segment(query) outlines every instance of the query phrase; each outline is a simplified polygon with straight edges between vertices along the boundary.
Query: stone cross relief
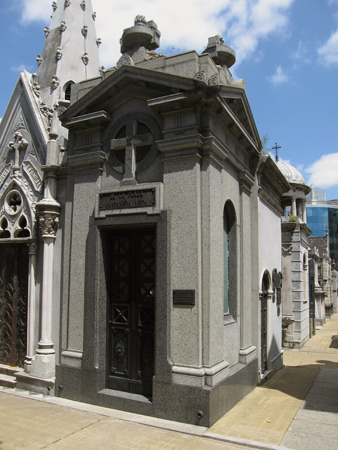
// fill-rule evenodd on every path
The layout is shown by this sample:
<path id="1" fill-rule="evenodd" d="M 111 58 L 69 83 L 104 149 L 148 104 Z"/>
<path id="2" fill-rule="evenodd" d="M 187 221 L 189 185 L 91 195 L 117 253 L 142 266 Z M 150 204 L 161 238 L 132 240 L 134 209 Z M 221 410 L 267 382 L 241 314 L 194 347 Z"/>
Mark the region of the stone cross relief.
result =
<path id="1" fill-rule="evenodd" d="M 24 139 L 20 132 L 16 132 L 14 136 L 14 142 L 10 142 L 8 146 L 10 151 L 14 151 L 14 164 L 13 169 L 18 169 L 20 165 L 20 151 L 24 150 L 26 149 L 28 145 L 28 140 Z"/>
<path id="2" fill-rule="evenodd" d="M 141 134 L 137 134 L 137 126 L 138 122 L 136 120 L 132 120 L 126 123 L 126 137 L 118 139 L 111 139 L 111 150 L 116 151 L 125 150 L 125 165 L 123 181 L 132 184 L 137 184 L 135 177 L 136 170 L 137 150 L 142 147 L 152 145 L 152 135 L 149 133 Z"/>

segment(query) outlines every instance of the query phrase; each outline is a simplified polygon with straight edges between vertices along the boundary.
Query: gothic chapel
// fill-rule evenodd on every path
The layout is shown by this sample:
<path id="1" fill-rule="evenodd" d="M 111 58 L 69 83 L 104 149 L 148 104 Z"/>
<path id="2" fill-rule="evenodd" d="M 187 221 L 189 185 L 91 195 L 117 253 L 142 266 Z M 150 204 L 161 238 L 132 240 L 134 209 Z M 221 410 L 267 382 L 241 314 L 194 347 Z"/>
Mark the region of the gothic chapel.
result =
<path id="1" fill-rule="evenodd" d="M 282 366 L 281 333 L 281 196 L 291 188 L 271 158 L 261 152 L 261 142 L 247 98 L 243 80 L 234 81 L 229 70 L 237 58 L 220 36 L 211 37 L 203 54 L 192 51 L 166 57 L 157 51 L 161 35 L 155 23 L 137 15 L 133 26 L 121 32 L 121 57 L 114 68 L 101 69 L 92 0 L 53 1 L 51 25 L 44 29 L 46 41 L 42 52 L 37 58 L 37 73 L 21 73 L 0 126 L 0 372 L 17 387 L 108 407 L 206 426 L 213 423 L 269 374 Z"/>

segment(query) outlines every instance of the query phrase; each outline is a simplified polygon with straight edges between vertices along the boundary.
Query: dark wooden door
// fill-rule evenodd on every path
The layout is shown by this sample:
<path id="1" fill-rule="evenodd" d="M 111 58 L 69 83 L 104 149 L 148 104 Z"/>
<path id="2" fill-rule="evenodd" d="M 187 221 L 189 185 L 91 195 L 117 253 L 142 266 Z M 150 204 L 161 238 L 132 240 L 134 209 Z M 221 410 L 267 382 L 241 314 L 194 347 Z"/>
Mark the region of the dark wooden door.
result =
<path id="1" fill-rule="evenodd" d="M 262 286 L 261 309 L 261 373 L 264 374 L 267 370 L 267 327 L 268 323 L 267 316 L 268 311 L 267 310 L 268 291 L 269 281 L 266 273 L 263 278 Z"/>
<path id="2" fill-rule="evenodd" d="M 309 285 L 310 293 L 309 291 L 310 307 L 309 315 L 310 325 L 310 337 L 311 337 L 316 334 L 315 333 L 315 270 L 314 261 L 311 259 L 309 262 L 309 267 L 310 271 L 309 276 Z"/>
<path id="3" fill-rule="evenodd" d="M 108 345 L 108 359 L 109 363 L 108 388 L 125 391 L 152 397 L 152 378 L 154 374 L 154 338 L 155 316 L 155 253 L 156 241 L 155 230 L 151 229 L 133 230 L 112 232 L 110 238 L 109 290 L 108 331 L 109 340 Z"/>
<path id="4" fill-rule="evenodd" d="M 0 363 L 13 366 L 23 367 L 26 354 L 27 338 L 27 304 L 28 282 L 28 244 L 0 244 Z"/>

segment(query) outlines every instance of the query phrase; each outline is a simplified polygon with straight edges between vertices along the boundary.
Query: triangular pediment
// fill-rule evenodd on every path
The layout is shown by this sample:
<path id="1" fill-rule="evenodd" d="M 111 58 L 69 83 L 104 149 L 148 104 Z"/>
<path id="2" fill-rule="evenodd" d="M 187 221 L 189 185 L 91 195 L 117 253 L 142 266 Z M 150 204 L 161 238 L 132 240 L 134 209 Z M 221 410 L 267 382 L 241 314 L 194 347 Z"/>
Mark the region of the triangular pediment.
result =
<path id="1" fill-rule="evenodd" d="M 30 76 L 27 72 L 23 72 L 20 76 L 13 92 L 0 125 L 0 191 L 8 183 L 11 176 L 13 176 L 13 167 L 19 164 L 19 170 L 23 177 L 34 191 L 39 195 L 42 191 L 42 175 L 41 166 L 45 164 L 46 154 L 46 146 L 48 138 L 47 128 L 47 124 L 42 113 L 39 108 L 39 104 L 34 97 L 35 95 L 31 87 Z"/>
<path id="2" fill-rule="evenodd" d="M 81 82 L 77 87 L 77 94 L 78 100 L 69 107 L 59 118 L 65 123 L 68 119 L 101 110 L 108 111 L 112 108 L 109 106 L 113 103 L 115 108 L 124 103 L 129 99 L 137 97 L 154 98 L 158 96 L 169 95 L 175 92 L 181 92 L 193 89 L 196 89 L 196 80 L 179 76 L 142 68 L 130 66 L 124 66 L 113 72 L 103 80 L 98 79 L 97 84 L 88 92 L 84 86 L 83 91 L 86 93 L 81 97 Z"/>
<path id="3" fill-rule="evenodd" d="M 246 137 L 247 139 L 256 150 L 260 151 L 262 147 L 261 141 L 246 94 L 244 89 L 231 86 L 225 86 L 221 88 L 220 97 L 222 104 L 227 114 L 227 120 L 229 127 L 234 135 L 238 138 L 242 136 Z"/>
<path id="4" fill-rule="evenodd" d="M 94 80 L 76 85 L 75 92 L 78 100 L 74 102 L 60 117 L 64 127 L 82 130 L 89 126 L 100 124 L 104 126 L 110 122 L 114 122 L 115 112 L 119 108 L 134 110 L 141 104 L 140 100 L 164 117 L 171 111 L 170 113 L 188 109 L 197 110 L 205 105 L 207 111 L 210 106 L 214 112 L 232 135 L 243 150 L 244 159 L 248 157 L 257 162 L 262 145 L 244 89 L 238 86 L 210 85 L 202 81 L 190 78 L 132 66 L 122 66 L 103 79 Z M 199 128 L 196 120 L 196 133 L 204 133 Z M 81 88 L 84 92 L 81 97 Z"/>

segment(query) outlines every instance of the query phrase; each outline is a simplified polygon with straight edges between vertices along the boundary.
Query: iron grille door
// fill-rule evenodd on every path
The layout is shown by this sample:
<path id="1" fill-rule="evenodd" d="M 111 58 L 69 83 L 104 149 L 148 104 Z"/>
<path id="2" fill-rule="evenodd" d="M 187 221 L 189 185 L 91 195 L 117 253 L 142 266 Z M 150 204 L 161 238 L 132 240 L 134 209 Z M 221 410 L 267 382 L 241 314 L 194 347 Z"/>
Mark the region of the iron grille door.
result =
<path id="1" fill-rule="evenodd" d="M 28 281 L 28 245 L 24 244 L 0 244 L 0 363 L 13 366 L 23 367 L 26 354 L 27 338 L 27 303 Z"/>
<path id="2" fill-rule="evenodd" d="M 110 246 L 110 264 L 109 309 L 108 313 L 109 327 L 108 359 L 109 363 L 108 388 L 140 394 L 151 397 L 152 393 L 152 378 L 154 374 L 154 334 L 155 312 L 155 248 L 156 242 L 155 231 L 150 229 L 142 230 L 120 231 L 111 233 Z"/>
<path id="3" fill-rule="evenodd" d="M 264 374 L 267 370 L 267 291 L 264 290 L 263 293 L 261 303 L 261 373 Z"/>

